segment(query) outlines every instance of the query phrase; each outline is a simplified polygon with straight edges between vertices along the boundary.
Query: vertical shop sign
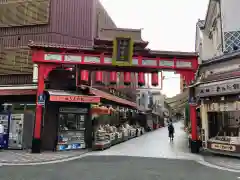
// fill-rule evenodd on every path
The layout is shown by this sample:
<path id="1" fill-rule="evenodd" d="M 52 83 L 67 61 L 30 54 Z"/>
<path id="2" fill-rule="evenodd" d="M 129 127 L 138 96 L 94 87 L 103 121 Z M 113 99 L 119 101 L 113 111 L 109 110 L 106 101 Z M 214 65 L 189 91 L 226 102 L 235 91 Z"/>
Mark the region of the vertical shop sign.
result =
<path id="1" fill-rule="evenodd" d="M 45 104 L 45 98 L 44 94 L 40 94 L 38 97 L 38 103 L 37 101 L 38 105 L 42 105 L 43 107 Z"/>

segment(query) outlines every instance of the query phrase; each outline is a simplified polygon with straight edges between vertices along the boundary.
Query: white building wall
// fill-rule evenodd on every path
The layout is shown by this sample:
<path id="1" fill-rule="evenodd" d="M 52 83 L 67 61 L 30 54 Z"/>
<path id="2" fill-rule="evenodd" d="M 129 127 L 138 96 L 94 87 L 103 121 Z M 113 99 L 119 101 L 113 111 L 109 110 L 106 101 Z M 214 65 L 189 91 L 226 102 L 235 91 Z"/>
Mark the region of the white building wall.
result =
<path id="1" fill-rule="evenodd" d="M 224 43 L 224 51 L 227 52 L 231 52 L 240 49 L 240 18 L 239 20 L 240 15 L 240 11 L 239 9 L 240 5 L 240 1 L 238 0 L 221 0 L 221 11 L 222 23 L 222 27 Z"/>
<path id="2" fill-rule="evenodd" d="M 219 56 L 223 54 L 222 43 L 222 38 L 224 34 L 222 33 L 220 13 L 220 7 L 218 3 L 214 2 L 212 2 L 211 6 L 209 9 L 208 15 L 208 19 L 206 19 L 205 28 L 202 30 L 199 29 L 200 33 L 198 32 L 195 34 L 200 34 L 200 40 L 196 38 L 196 42 L 198 42 L 198 47 L 196 44 L 196 50 L 199 54 L 200 62 L 206 60 L 210 59 L 216 56 Z"/>
<path id="3" fill-rule="evenodd" d="M 214 53 L 213 40 L 209 38 L 209 35 L 204 32 L 203 33 L 202 38 L 201 53 L 199 51 L 199 55 L 202 61 L 212 58 L 214 55 Z"/>
<path id="4" fill-rule="evenodd" d="M 240 29 L 240 8 L 240 0 L 221 0 L 222 19 L 223 31 L 223 32 L 234 31 L 239 31 Z"/>

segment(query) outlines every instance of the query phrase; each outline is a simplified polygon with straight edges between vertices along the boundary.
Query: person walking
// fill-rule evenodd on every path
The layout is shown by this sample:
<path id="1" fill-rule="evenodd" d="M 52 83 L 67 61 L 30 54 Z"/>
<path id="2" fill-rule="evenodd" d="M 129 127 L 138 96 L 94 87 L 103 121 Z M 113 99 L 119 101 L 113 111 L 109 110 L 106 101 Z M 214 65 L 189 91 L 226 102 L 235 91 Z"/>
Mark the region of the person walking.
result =
<path id="1" fill-rule="evenodd" d="M 168 126 L 168 129 L 170 141 L 173 141 L 174 135 L 174 127 L 172 123 L 172 122 L 171 118 Z"/>

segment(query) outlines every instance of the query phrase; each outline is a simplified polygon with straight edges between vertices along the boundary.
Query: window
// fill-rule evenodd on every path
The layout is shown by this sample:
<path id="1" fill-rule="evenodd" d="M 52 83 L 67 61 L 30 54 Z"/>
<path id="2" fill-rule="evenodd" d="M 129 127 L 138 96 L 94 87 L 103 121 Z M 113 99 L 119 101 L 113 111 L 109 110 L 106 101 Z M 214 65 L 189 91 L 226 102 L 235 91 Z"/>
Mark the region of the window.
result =
<path id="1" fill-rule="evenodd" d="M 76 114 L 66 113 L 67 114 L 63 113 L 65 114 L 60 114 L 59 117 L 59 125 L 60 131 L 77 130 L 82 130 L 86 127 L 84 125 L 85 115 Z"/>

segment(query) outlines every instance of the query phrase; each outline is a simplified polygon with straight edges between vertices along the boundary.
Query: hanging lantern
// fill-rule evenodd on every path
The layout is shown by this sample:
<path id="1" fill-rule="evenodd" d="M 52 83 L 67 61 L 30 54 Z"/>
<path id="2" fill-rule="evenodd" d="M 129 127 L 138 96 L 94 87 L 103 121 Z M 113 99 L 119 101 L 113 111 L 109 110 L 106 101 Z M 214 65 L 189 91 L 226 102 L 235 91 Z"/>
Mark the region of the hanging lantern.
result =
<path id="1" fill-rule="evenodd" d="M 130 85 L 131 83 L 131 73 L 129 72 L 124 72 L 124 84 L 126 85 Z"/>
<path id="2" fill-rule="evenodd" d="M 158 86 L 159 85 L 158 78 L 159 80 L 158 76 L 158 72 L 155 72 L 151 74 L 152 87 L 153 86 Z"/>
<path id="3" fill-rule="evenodd" d="M 138 85 L 140 86 L 144 86 L 145 84 L 145 73 L 141 72 L 139 72 L 138 75 Z"/>
<path id="4" fill-rule="evenodd" d="M 89 72 L 86 70 L 81 70 L 81 81 L 85 83 L 87 83 L 89 78 Z"/>
<path id="5" fill-rule="evenodd" d="M 96 75 L 95 73 L 96 78 L 95 79 L 96 83 L 103 83 L 103 72 L 101 71 L 96 71 Z"/>
<path id="6" fill-rule="evenodd" d="M 117 72 L 113 71 L 115 72 L 110 72 L 110 84 L 116 84 L 117 82 Z"/>

